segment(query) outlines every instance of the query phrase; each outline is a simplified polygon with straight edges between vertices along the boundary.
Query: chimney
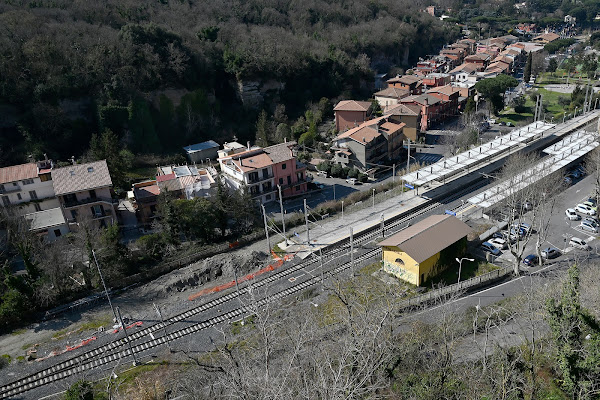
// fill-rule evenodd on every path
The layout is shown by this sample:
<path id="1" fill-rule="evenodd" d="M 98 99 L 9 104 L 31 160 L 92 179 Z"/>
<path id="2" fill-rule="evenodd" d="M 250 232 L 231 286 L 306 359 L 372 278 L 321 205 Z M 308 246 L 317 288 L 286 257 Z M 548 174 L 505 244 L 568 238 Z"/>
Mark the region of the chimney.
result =
<path id="1" fill-rule="evenodd" d="M 284 137 L 284 143 L 287 143 L 287 137 Z"/>
<path id="2" fill-rule="evenodd" d="M 363 142 L 366 143 L 366 137 L 363 137 Z"/>
<path id="3" fill-rule="evenodd" d="M 76 165 L 75 157 L 73 155 L 71 158 L 72 165 Z"/>
<path id="4" fill-rule="evenodd" d="M 250 141 L 247 141 L 247 150 L 250 150 Z"/>
<path id="5" fill-rule="evenodd" d="M 47 153 L 44 153 L 44 157 L 45 161 L 48 161 Z"/>

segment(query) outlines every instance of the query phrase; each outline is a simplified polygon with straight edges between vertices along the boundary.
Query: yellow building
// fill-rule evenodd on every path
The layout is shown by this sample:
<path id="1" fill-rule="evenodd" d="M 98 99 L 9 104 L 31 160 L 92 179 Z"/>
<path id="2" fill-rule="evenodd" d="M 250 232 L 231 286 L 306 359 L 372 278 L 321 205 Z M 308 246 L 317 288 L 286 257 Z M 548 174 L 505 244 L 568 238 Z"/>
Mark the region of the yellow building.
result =
<path id="1" fill-rule="evenodd" d="M 403 230 L 379 243 L 382 248 L 383 267 L 385 271 L 401 279 L 418 286 L 447 267 L 456 257 L 462 255 L 466 246 L 466 236 L 471 231 L 470 227 L 452 215 L 435 215 L 427 218 L 410 227 Z"/>

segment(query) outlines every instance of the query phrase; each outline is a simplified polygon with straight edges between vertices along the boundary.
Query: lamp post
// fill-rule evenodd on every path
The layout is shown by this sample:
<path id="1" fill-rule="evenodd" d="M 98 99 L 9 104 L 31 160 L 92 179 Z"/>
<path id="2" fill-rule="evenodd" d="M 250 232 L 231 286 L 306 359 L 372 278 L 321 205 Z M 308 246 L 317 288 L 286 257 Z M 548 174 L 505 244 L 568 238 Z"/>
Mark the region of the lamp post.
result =
<path id="1" fill-rule="evenodd" d="M 344 217 L 344 200 L 341 200 L 341 214 L 343 220 Z"/>
<path id="2" fill-rule="evenodd" d="M 459 264 L 459 268 L 458 279 L 457 284 L 460 283 L 461 272 L 462 268 L 462 262 L 463 260 L 472 261 L 470 262 L 474 261 L 474 259 L 466 258 L 460 258 L 462 259 L 456 258 L 456 260 Z"/>
<path id="3" fill-rule="evenodd" d="M 373 188 L 372 191 L 372 205 L 373 209 L 375 205 L 374 199 L 375 193 L 375 188 Z"/>

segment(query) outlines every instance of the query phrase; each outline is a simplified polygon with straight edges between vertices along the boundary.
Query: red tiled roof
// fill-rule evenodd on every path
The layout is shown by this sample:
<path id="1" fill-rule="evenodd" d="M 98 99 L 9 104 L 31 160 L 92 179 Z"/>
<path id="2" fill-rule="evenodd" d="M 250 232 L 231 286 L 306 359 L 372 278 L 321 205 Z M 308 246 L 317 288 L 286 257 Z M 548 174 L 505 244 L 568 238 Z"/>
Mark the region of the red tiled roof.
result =
<path id="1" fill-rule="evenodd" d="M 36 163 L 26 163 L 28 164 L 23 164 L 1 168 L 0 169 L 0 184 L 14 182 L 26 179 L 32 179 L 38 176 L 38 171 Z"/>
<path id="2" fill-rule="evenodd" d="M 161 175 L 157 176 L 156 179 L 157 182 L 162 182 L 170 180 L 177 178 L 176 177 L 174 173 L 170 173 L 172 174 Z"/>
<path id="3" fill-rule="evenodd" d="M 340 101 L 334 108 L 334 111 L 367 111 L 371 106 L 371 102 L 361 101 L 349 100 Z"/>
<path id="4" fill-rule="evenodd" d="M 393 87 L 389 87 L 387 88 L 382 90 L 375 93 L 374 96 L 387 97 L 399 99 L 405 97 L 406 97 L 410 94 L 408 90 Z"/>

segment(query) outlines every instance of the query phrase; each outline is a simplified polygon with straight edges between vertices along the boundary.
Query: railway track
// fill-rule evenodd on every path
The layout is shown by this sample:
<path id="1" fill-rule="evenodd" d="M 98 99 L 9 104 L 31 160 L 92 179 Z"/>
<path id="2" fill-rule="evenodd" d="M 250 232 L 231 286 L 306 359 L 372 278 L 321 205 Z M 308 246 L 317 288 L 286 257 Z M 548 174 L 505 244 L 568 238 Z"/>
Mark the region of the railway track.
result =
<path id="1" fill-rule="evenodd" d="M 130 349 L 118 350 L 127 344 L 126 338 L 122 338 L 90 350 L 0 387 L 0 398 L 4 399 L 68 377 L 76 373 L 98 367 L 130 355 Z M 160 330 L 186 320 L 195 315 L 212 309 L 237 298 L 237 293 L 232 291 L 165 320 L 165 324 L 161 322 L 129 334 L 130 341 L 140 340 Z M 240 307 L 203 322 L 173 331 L 166 336 L 162 336 L 133 346 L 134 352 L 143 351 L 166 343 L 167 340 L 173 340 L 229 320 L 241 315 L 244 309 Z M 385 234 L 392 234 L 404 228 L 413 220 L 444 205 L 434 198 L 406 212 L 384 222 Z M 262 278 L 252 282 L 252 287 L 257 288 L 270 284 L 309 267 L 319 262 L 315 259 L 309 259 L 284 269 L 278 270 Z M 329 262 L 343 253 L 349 251 L 349 238 L 345 238 L 322 248 L 324 261 Z M 354 236 L 354 246 L 367 243 L 380 236 L 381 231 L 378 223 Z M 277 299 L 302 290 L 320 281 L 321 277 L 312 277 L 311 280 L 299 283 L 276 294 Z M 449 203 L 487 184 L 484 180 L 439 200 Z M 373 256 L 380 249 L 375 249 L 358 256 L 354 262 L 358 263 Z M 331 271 L 324 273 L 329 276 L 340 272 L 349 267 L 346 263 L 336 267 Z M 249 289 L 248 285 L 239 288 L 242 293 L 246 293 Z M 312 282 L 307 287 L 305 282 Z"/>

